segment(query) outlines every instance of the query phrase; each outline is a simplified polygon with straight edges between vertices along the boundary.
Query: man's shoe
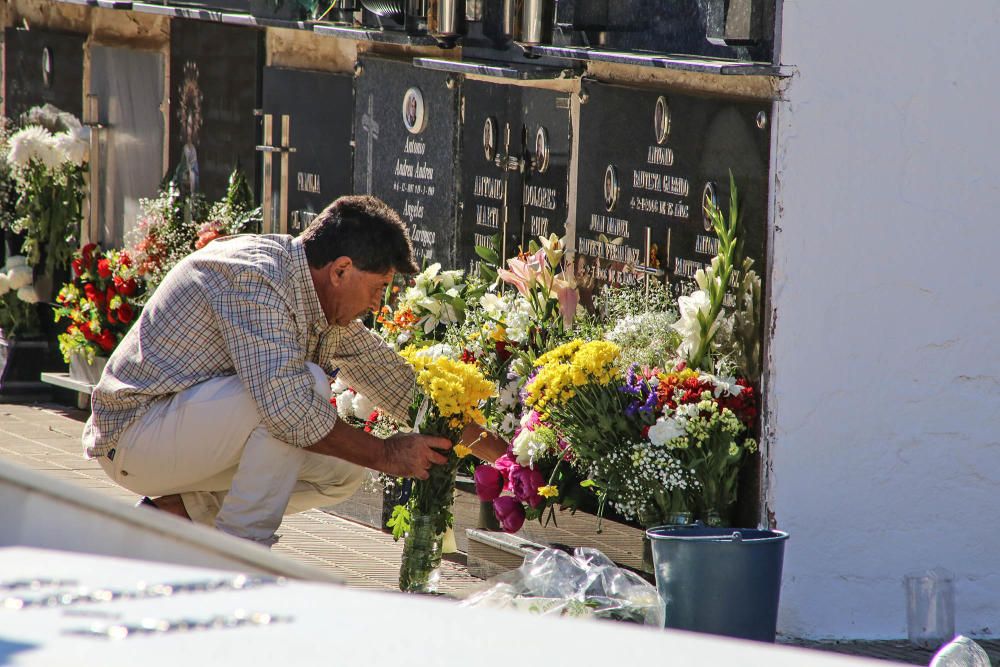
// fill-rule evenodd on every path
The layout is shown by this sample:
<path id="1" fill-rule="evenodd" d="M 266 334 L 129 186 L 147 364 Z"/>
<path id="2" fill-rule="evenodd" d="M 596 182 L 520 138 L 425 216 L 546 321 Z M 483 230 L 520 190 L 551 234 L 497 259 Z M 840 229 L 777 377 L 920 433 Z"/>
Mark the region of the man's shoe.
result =
<path id="1" fill-rule="evenodd" d="M 150 507 L 154 509 L 159 509 L 153 500 L 148 497 L 144 497 L 136 503 L 135 507 L 141 507 L 146 506 Z"/>

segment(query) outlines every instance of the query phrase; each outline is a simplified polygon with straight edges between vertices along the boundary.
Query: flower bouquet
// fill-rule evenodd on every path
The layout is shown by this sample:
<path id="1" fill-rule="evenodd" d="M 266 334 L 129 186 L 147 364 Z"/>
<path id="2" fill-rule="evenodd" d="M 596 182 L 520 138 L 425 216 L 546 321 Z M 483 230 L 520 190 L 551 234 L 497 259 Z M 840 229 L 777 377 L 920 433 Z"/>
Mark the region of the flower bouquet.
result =
<path id="1" fill-rule="evenodd" d="M 441 270 L 441 264 L 435 262 L 413 277 L 410 284 L 400 292 L 395 287 L 397 295 L 394 305 L 389 303 L 392 292 L 387 292 L 385 304 L 375 318 L 381 335 L 396 348 L 401 348 L 409 344 L 427 341 L 442 341 L 449 327 L 461 324 L 464 320 L 468 303 L 475 300 L 481 292 L 478 286 L 467 281 L 462 270 Z"/>
<path id="2" fill-rule="evenodd" d="M 55 277 L 57 269 L 63 268 L 71 255 L 79 232 L 84 194 L 84 166 L 88 159 L 89 131 L 72 115 L 47 104 L 29 110 L 22 119 L 21 129 L 10 135 L 4 147 L 6 159 L 17 190 L 16 217 L 10 226 L 12 232 L 23 235 L 22 251 L 30 268 L 42 265 L 41 274 L 46 279 L 38 290 L 38 298 L 46 302 L 51 296 L 51 280 Z"/>
<path id="3" fill-rule="evenodd" d="M 427 480 L 413 480 L 411 494 L 405 505 L 397 505 L 388 524 L 396 540 L 405 535 L 405 539 L 399 579 L 400 590 L 410 592 L 431 592 L 435 591 L 442 552 L 442 539 L 445 532 L 454 522 L 451 507 L 453 503 L 456 473 L 460 460 L 470 453 L 470 447 L 457 444 L 448 452 L 446 464 L 431 466 Z M 447 354 L 444 346 L 438 345 L 422 350 L 410 345 L 400 353 L 415 368 L 417 385 L 412 422 L 421 433 L 442 436 L 458 444 L 465 424 L 483 422 L 481 408 L 484 402 L 496 393 L 496 386 L 487 380 L 475 366 L 455 359 Z"/>
<path id="4" fill-rule="evenodd" d="M 579 491 L 581 478 L 576 475 L 572 465 L 572 453 L 566 441 L 561 438 L 551 426 L 542 422 L 537 412 L 529 411 L 523 418 L 508 451 L 491 465 L 479 465 L 474 474 L 477 495 L 481 501 L 492 502 L 495 515 L 504 531 L 511 533 L 518 532 L 526 519 L 540 519 L 547 510 L 553 517 L 555 503 L 572 508 L 576 506 L 575 498 Z"/>
<path id="5" fill-rule="evenodd" d="M 128 330 L 139 311 L 137 300 L 141 298 L 144 287 L 137 270 L 127 252 L 114 250 L 103 251 L 95 244 L 88 244 L 75 254 L 71 262 L 73 280 L 63 285 L 56 298 L 57 306 L 54 310 L 55 321 L 64 319 L 69 321 L 65 331 L 58 336 L 59 345 L 65 361 L 69 363 L 72 356 L 81 354 L 88 365 L 92 365 L 96 356 L 109 356 Z"/>

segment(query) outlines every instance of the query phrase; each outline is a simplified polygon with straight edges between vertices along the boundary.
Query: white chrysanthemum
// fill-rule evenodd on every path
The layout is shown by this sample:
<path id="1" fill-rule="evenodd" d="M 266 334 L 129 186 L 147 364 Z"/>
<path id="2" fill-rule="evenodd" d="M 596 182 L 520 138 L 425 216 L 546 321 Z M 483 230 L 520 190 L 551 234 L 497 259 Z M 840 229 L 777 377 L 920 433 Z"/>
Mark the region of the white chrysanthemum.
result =
<path id="1" fill-rule="evenodd" d="M 83 140 L 81 136 L 69 133 L 59 133 L 54 136 L 54 146 L 66 156 L 66 161 L 70 162 L 76 166 L 82 166 L 87 160 L 88 155 L 89 143 Z"/>
<path id="2" fill-rule="evenodd" d="M 518 424 L 518 420 L 513 412 L 508 412 L 504 414 L 499 426 L 500 435 L 506 439 L 509 439 L 512 435 Z"/>
<path id="3" fill-rule="evenodd" d="M 417 356 L 430 360 L 434 360 L 443 357 L 454 359 L 459 356 L 455 348 L 445 343 L 439 343 L 418 351 Z"/>
<path id="4" fill-rule="evenodd" d="M 8 270 L 7 275 L 10 289 L 15 290 L 32 284 L 33 280 L 33 271 L 31 267 L 26 265 L 19 265 Z"/>
<path id="5" fill-rule="evenodd" d="M 519 400 L 520 383 L 518 378 L 504 385 L 499 394 L 498 401 L 498 407 L 502 409 L 507 409 L 512 408 L 518 404 Z"/>
<path id="6" fill-rule="evenodd" d="M 656 446 L 664 446 L 672 440 L 686 434 L 685 427 L 675 419 L 661 416 L 650 428 L 648 433 L 648 437 L 651 443 Z"/>
<path id="7" fill-rule="evenodd" d="M 7 274 L 3 272 L 0 272 L 0 296 L 6 294 L 10 289 L 9 280 Z"/>
<path id="8" fill-rule="evenodd" d="M 343 392 L 349 388 L 346 382 L 342 378 L 337 377 L 334 381 L 331 386 L 331 391 L 332 395 L 336 396 Z"/>
<path id="9" fill-rule="evenodd" d="M 27 257 L 22 255 L 12 255 L 7 258 L 6 264 L 3 270 L 7 271 L 15 267 L 27 265 Z"/>
<path id="10" fill-rule="evenodd" d="M 366 397 L 363 394 L 357 393 L 353 399 L 352 408 L 355 415 L 356 416 L 361 419 L 367 419 L 375 408 L 374 404 Z"/>
<path id="11" fill-rule="evenodd" d="M 353 403 L 356 393 L 348 389 L 336 396 L 336 405 L 339 417 L 342 419 L 346 419 L 354 416 L 353 409 Z"/>
<path id="12" fill-rule="evenodd" d="M 33 125 L 24 128 L 13 134 L 9 140 L 10 148 L 7 157 L 9 163 L 19 167 L 27 167 L 32 160 L 44 162 L 43 155 L 51 152 L 52 134 L 43 127 Z"/>
<path id="13" fill-rule="evenodd" d="M 17 290 L 16 295 L 21 301 L 28 303 L 38 303 L 40 299 L 38 294 L 33 285 L 28 285 L 22 287 Z"/>

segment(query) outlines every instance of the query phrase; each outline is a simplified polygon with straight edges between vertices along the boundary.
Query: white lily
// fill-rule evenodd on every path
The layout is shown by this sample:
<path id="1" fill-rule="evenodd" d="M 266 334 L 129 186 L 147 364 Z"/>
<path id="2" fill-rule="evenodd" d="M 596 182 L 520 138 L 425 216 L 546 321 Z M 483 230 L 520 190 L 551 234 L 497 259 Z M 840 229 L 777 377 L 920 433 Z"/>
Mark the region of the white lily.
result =
<path id="1" fill-rule="evenodd" d="M 22 302 L 33 304 L 38 303 L 40 299 L 34 285 L 28 285 L 17 289 L 16 295 Z"/>

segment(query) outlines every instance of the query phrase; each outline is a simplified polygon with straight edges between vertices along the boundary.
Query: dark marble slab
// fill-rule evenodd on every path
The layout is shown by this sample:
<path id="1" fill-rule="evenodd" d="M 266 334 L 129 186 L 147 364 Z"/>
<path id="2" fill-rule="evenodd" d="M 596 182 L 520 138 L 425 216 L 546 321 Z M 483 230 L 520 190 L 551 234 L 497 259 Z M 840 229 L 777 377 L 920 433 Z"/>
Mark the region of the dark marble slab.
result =
<path id="1" fill-rule="evenodd" d="M 245 172 L 249 185 L 256 190 L 258 162 L 254 148 L 259 142 L 258 121 L 254 114 L 260 99 L 263 34 L 261 30 L 193 20 L 172 20 L 171 25 L 170 82 L 170 174 L 177 174 L 187 188 L 193 183 L 197 191 L 214 200 L 225 194 L 229 175 L 237 164 Z M 197 179 L 191 177 L 192 154 L 197 161 Z"/>
<path id="2" fill-rule="evenodd" d="M 705 187 L 710 183 L 723 210 L 728 210 L 730 169 L 739 191 L 745 254 L 754 259 L 758 274 L 764 274 L 771 108 L 770 103 L 734 101 L 597 84 L 585 85 L 586 102 L 581 108 L 576 240 L 579 276 L 587 296 L 602 286 L 640 283 L 645 280 L 669 280 L 677 286 L 693 277 L 698 268 L 706 266 L 717 252 L 717 237 L 707 227 L 701 204 Z M 657 105 L 664 105 L 670 121 L 666 133 L 657 121 Z"/>
<path id="3" fill-rule="evenodd" d="M 458 119 L 459 81 L 454 75 L 415 67 L 409 62 L 364 55 L 359 60 L 362 72 L 355 81 L 354 135 L 355 139 L 354 191 L 379 196 L 399 212 L 408 228 L 419 261 L 439 262 L 446 267 L 455 265 L 455 246 L 459 199 L 455 186 L 458 146 Z M 413 132 L 405 124 L 407 115 Z"/>
<path id="4" fill-rule="evenodd" d="M 316 214 L 338 197 L 352 192 L 353 160 L 352 148 L 353 98 L 353 77 L 348 75 L 268 67 L 263 71 L 263 112 L 272 117 L 273 133 L 272 145 L 281 145 L 282 115 L 289 115 L 289 146 L 295 150 L 289 153 L 288 198 L 289 232 L 295 234 L 302 230 Z M 273 155 L 274 170 L 270 185 L 275 202 L 274 211 L 278 213 L 281 194 L 281 164 L 280 153 Z"/>
<path id="5" fill-rule="evenodd" d="M 4 33 L 4 64 L 6 88 L 5 97 L 6 115 L 15 119 L 33 106 L 49 103 L 80 118 L 82 117 L 83 92 L 83 71 L 85 35 L 37 29 L 27 30 L 7 28 Z"/>

